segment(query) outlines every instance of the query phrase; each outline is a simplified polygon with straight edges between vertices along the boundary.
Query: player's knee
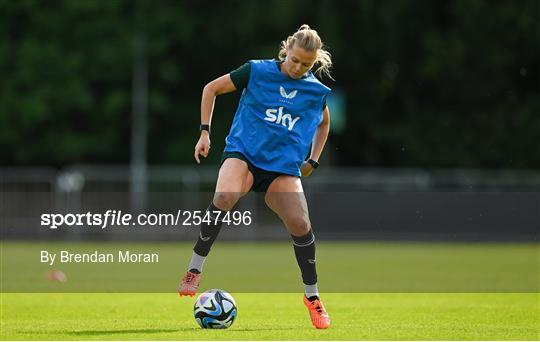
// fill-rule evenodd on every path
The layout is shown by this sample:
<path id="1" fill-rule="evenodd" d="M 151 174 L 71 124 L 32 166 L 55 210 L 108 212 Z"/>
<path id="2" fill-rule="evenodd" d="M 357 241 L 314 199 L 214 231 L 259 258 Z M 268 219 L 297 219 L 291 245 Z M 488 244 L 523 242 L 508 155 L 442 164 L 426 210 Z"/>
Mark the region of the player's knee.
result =
<path id="1" fill-rule="evenodd" d="M 292 233 L 297 236 L 301 236 L 305 235 L 309 232 L 311 228 L 311 224 L 309 218 L 306 216 L 302 215 L 298 215 L 293 217 L 288 220 L 288 225 Z"/>
<path id="2" fill-rule="evenodd" d="M 239 193 L 225 192 L 221 192 L 219 193 L 215 193 L 213 200 L 214 205 L 220 209 L 226 211 L 231 210 L 237 202 L 239 198 Z"/>

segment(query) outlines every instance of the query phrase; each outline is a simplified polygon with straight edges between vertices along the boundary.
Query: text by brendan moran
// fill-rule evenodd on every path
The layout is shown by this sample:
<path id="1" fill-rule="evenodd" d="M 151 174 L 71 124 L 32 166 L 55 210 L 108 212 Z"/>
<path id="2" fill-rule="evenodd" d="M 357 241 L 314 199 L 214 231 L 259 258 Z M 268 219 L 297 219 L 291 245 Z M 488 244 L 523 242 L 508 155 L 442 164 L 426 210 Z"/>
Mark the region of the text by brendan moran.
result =
<path id="1" fill-rule="evenodd" d="M 40 259 L 41 263 L 46 263 L 52 266 L 57 262 L 60 263 L 136 263 L 159 263 L 159 254 L 155 253 L 134 253 L 128 250 L 120 250 L 115 253 L 105 253 L 97 251 L 86 253 L 75 253 L 63 250 L 57 253 L 53 253 L 43 250 L 41 252 Z"/>

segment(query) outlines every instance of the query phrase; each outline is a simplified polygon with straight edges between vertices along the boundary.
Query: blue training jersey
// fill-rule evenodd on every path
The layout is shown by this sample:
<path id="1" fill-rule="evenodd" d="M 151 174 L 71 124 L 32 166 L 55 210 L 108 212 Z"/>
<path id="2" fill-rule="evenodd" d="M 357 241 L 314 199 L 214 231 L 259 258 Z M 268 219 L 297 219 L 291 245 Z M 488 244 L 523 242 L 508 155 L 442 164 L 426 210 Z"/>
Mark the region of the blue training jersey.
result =
<path id="1" fill-rule="evenodd" d="M 300 168 L 306 157 L 316 130 L 322 119 L 322 111 L 325 100 L 331 89 L 322 84 L 311 72 L 301 79 L 292 79 L 280 71 L 275 60 L 252 60 L 249 83 L 243 92 L 233 122 L 230 132 L 226 139 L 225 152 L 240 152 L 255 166 L 264 170 L 282 173 L 297 176 L 301 175 Z"/>

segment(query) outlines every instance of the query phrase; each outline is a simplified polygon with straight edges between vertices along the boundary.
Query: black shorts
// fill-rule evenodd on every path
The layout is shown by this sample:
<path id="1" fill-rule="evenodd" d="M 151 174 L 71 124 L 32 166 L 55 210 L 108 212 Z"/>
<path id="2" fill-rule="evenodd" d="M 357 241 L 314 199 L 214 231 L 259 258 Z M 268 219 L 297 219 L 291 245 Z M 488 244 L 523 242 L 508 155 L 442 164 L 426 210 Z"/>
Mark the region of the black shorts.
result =
<path id="1" fill-rule="evenodd" d="M 285 174 L 283 173 L 268 171 L 259 168 L 250 163 L 247 159 L 242 153 L 238 152 L 229 152 L 225 151 L 222 156 L 221 165 L 227 158 L 234 158 L 242 160 L 247 163 L 249 171 L 252 173 L 254 179 L 253 184 L 250 190 L 257 192 L 266 192 L 273 181 L 278 177 Z"/>

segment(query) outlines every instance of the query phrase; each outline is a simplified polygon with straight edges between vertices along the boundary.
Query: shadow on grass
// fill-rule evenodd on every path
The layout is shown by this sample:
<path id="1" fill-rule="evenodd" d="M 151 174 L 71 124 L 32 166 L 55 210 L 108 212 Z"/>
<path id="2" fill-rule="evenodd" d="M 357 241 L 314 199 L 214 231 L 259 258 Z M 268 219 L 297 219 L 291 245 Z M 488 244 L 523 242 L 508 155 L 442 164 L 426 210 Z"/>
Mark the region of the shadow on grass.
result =
<path id="1" fill-rule="evenodd" d="M 37 335 L 48 334 L 54 334 L 80 336 L 110 335 L 121 334 L 148 334 L 171 333 L 177 332 L 198 331 L 204 331 L 204 329 L 194 327 L 192 328 L 166 329 L 135 329 L 113 330 L 91 330 L 69 331 L 64 330 L 50 331 L 44 331 L 40 332 L 36 331 L 19 331 L 16 333 L 27 334 L 33 334 Z M 234 329 L 236 328 L 220 330 L 219 331 L 239 332 L 260 331 L 294 330 L 293 327 L 289 327 L 285 328 L 246 328 Z M 206 331 L 216 331 L 219 329 L 209 329 Z"/>
<path id="2" fill-rule="evenodd" d="M 97 335 L 128 334 L 134 333 L 135 334 L 139 333 L 146 334 L 167 333 L 185 331 L 190 331 L 199 330 L 196 328 L 185 328 L 183 329 L 136 329 L 114 330 L 91 330 L 69 331 L 64 330 L 50 331 L 44 331 L 40 332 L 36 331 L 18 331 L 18 333 L 25 334 L 62 334 L 67 335 L 82 336 L 86 335 L 90 336 Z"/>
<path id="3" fill-rule="evenodd" d="M 235 329 L 231 329 L 231 331 L 247 331 L 245 332 L 252 331 L 276 331 L 293 330 L 297 328 L 293 328 L 291 327 L 289 328 L 251 328 Z"/>
<path id="4" fill-rule="evenodd" d="M 139 334 L 137 333 L 146 334 L 167 333 L 174 332 L 190 330 L 195 330 L 195 328 L 188 328 L 184 329 L 135 329 L 113 330 L 95 330 L 69 331 L 64 331 L 65 334 L 76 335 L 97 335 L 118 334 L 132 334 L 130 333 Z"/>

